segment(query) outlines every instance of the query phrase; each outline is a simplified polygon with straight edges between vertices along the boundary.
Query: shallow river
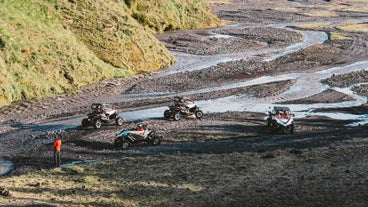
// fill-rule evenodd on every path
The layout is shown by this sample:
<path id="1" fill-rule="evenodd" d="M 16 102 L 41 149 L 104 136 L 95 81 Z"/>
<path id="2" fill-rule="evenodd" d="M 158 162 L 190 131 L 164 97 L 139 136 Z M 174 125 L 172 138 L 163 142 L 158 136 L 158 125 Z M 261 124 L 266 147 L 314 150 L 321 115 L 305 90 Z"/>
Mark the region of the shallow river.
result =
<path id="1" fill-rule="evenodd" d="M 345 66 L 332 68 L 321 71 L 310 73 L 293 73 L 271 76 L 264 76 L 251 80 L 197 90 L 189 91 L 175 94 L 183 96 L 217 91 L 243 87 L 288 80 L 296 80 L 289 90 L 275 96 L 271 96 L 264 98 L 258 98 L 247 95 L 239 96 L 232 96 L 196 102 L 202 108 L 205 113 L 223 112 L 230 111 L 244 111 L 265 113 L 278 102 L 290 101 L 315 95 L 329 89 L 335 90 L 353 97 L 354 101 L 335 103 L 305 104 L 300 104 L 284 105 L 290 107 L 298 118 L 314 115 L 326 116 L 334 119 L 353 120 L 351 126 L 368 123 L 367 115 L 359 115 L 336 113 L 315 113 L 313 109 L 322 108 L 334 108 L 358 106 L 367 102 L 366 98 L 356 94 L 351 90 L 353 86 L 346 88 L 337 88 L 322 84 L 321 80 L 337 75 L 363 70 L 368 70 L 368 61 L 362 61 Z M 277 25 L 268 25 L 268 27 L 279 28 L 283 28 L 300 33 L 304 37 L 303 41 L 289 46 L 285 48 L 271 49 L 266 49 L 236 53 L 232 54 L 205 56 L 194 55 L 183 53 L 174 53 L 179 60 L 171 69 L 159 75 L 164 76 L 170 74 L 205 69 L 216 64 L 229 61 L 244 60 L 249 60 L 262 55 L 264 61 L 270 61 L 282 56 L 295 52 L 312 45 L 320 44 L 327 40 L 327 34 L 323 32 L 307 31 L 301 31 L 288 28 L 291 24 L 279 24 Z M 168 107 L 158 107 L 154 108 L 129 112 L 125 112 L 121 114 L 124 118 L 132 120 L 142 118 L 147 118 L 162 117 L 163 111 Z M 171 95 L 173 94 L 163 91 L 151 93 L 122 95 L 124 99 L 131 98 L 135 99 Z M 216 29 L 212 34 L 218 38 L 239 38 L 226 35 L 216 35 Z M 245 28 L 240 25 L 231 25 L 226 27 Z"/>
<path id="2" fill-rule="evenodd" d="M 293 73 L 271 76 L 264 76 L 254 79 L 221 86 L 207 88 L 198 90 L 188 91 L 175 94 L 184 96 L 188 95 L 256 85 L 287 80 L 296 80 L 289 90 L 275 96 L 271 96 L 264 98 L 258 98 L 250 96 L 246 94 L 242 96 L 231 96 L 214 99 L 198 101 L 196 102 L 202 109 L 206 113 L 233 111 L 242 111 L 266 113 L 269 109 L 275 105 L 281 105 L 275 103 L 294 100 L 311 96 L 322 92 L 328 89 L 335 90 L 353 97 L 354 101 L 335 103 L 301 104 L 283 105 L 290 107 L 298 118 L 314 115 L 326 116 L 334 119 L 353 120 L 351 125 L 363 124 L 368 122 L 367 116 L 361 115 L 334 113 L 315 113 L 313 109 L 322 108 L 333 108 L 358 106 L 367 102 L 366 98 L 353 93 L 352 87 L 346 88 L 337 88 L 322 84 L 320 81 L 333 75 L 337 75 L 362 70 L 368 70 L 368 61 L 361 61 L 345 66 L 335 67 L 321 71 L 309 73 Z M 273 60 L 281 56 L 295 52 L 312 45 L 320 44 L 327 40 L 327 34 L 323 32 L 294 30 L 286 27 L 293 24 L 278 24 L 276 25 L 268 25 L 265 27 L 283 28 L 300 33 L 304 38 L 302 42 L 296 43 L 284 48 L 270 49 L 266 49 L 254 51 L 248 51 L 231 54 L 204 56 L 182 53 L 174 53 L 179 61 L 169 69 L 159 74 L 159 76 L 164 76 L 170 74 L 205 69 L 219 63 L 244 59 L 249 60 L 262 55 L 264 61 L 268 61 Z M 122 117 L 127 120 L 162 117 L 164 111 L 168 107 L 157 107 L 153 108 L 120 113 Z M 38 127 L 45 127 L 45 130 L 56 130 L 72 128 L 79 125 L 83 117 L 42 124 Z M 121 95 L 122 100 L 132 99 L 136 100 L 151 97 L 161 97 L 174 94 L 163 91 L 152 93 Z M 218 38 L 239 38 L 226 35 L 216 35 L 216 29 L 211 33 Z M 239 25 L 230 25 L 226 27 L 235 27 L 239 29 L 246 28 Z"/>

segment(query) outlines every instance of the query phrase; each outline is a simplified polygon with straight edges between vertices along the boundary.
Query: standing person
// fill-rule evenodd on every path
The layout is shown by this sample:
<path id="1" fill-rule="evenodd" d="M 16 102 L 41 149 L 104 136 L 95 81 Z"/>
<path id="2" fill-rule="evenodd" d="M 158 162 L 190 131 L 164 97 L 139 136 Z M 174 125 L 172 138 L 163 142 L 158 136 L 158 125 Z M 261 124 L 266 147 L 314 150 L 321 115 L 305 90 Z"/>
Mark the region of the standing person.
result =
<path id="1" fill-rule="evenodd" d="M 57 136 L 56 135 L 54 142 L 53 147 L 54 145 L 54 155 L 55 165 L 58 167 L 60 167 L 61 161 L 60 154 L 62 143 L 61 139 Z"/>

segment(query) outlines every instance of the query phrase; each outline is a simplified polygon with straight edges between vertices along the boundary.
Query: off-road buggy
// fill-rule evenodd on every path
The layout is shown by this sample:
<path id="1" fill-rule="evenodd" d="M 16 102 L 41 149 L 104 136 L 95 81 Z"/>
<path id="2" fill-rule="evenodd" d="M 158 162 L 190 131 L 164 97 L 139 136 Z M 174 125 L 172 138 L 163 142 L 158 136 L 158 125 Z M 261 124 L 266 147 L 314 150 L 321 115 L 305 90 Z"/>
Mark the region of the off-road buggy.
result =
<path id="1" fill-rule="evenodd" d="M 203 117 L 203 113 L 197 105 L 189 99 L 188 98 L 176 96 L 175 98 L 174 96 L 174 104 L 169 106 L 169 109 L 164 111 L 164 118 L 167 119 L 173 119 L 177 121 L 179 120 L 182 115 L 186 117 L 186 118 L 195 116 L 196 118 L 200 119 Z"/>
<path id="2" fill-rule="evenodd" d="M 115 146 L 124 150 L 129 148 L 132 144 L 145 142 L 151 145 L 159 145 L 161 141 L 162 137 L 162 136 L 157 135 L 155 130 L 147 128 L 147 124 L 143 123 L 137 123 L 136 127 L 129 129 L 124 129 L 117 134 L 114 143 Z"/>
<path id="3" fill-rule="evenodd" d="M 289 107 L 287 107 L 275 106 L 272 110 L 268 112 L 267 125 L 269 128 L 282 131 L 283 133 L 287 133 L 288 132 L 292 134 L 294 133 L 294 120 Z"/>
<path id="4" fill-rule="evenodd" d="M 81 123 L 82 127 L 87 127 L 92 126 L 97 129 L 101 127 L 103 123 L 104 124 L 110 124 L 114 122 L 119 126 L 123 125 L 124 120 L 120 117 L 115 109 L 109 104 L 96 103 L 92 103 L 91 107 L 92 111 L 92 112 L 88 114 L 88 118 L 84 118 Z"/>

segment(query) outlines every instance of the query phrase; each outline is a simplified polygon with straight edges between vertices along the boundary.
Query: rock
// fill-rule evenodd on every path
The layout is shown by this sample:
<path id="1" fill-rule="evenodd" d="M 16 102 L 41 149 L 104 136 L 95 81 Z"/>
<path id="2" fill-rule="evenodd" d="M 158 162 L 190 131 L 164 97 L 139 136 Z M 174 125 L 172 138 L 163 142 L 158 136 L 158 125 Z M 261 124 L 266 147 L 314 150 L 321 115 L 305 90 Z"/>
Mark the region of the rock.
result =
<path id="1" fill-rule="evenodd" d="M 0 189 L 0 195 L 4 196 L 8 196 L 9 194 L 9 190 L 6 188 L 1 186 Z"/>
<path id="2" fill-rule="evenodd" d="M 279 149 L 277 149 L 274 153 L 274 155 L 281 155 L 282 153 L 283 152 Z"/>
<path id="3" fill-rule="evenodd" d="M 41 183 L 39 182 L 35 182 L 37 183 L 26 184 L 29 186 L 36 187 L 40 187 L 41 185 Z"/>

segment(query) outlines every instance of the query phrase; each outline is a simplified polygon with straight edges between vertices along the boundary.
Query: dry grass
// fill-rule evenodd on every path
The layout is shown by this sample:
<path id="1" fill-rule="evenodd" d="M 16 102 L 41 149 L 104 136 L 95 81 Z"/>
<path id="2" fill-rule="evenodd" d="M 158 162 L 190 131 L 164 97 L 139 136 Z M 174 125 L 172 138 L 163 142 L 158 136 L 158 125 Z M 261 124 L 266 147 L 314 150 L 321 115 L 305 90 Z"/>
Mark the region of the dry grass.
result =
<path id="1" fill-rule="evenodd" d="M 320 23 L 315 23 L 305 24 L 297 25 L 294 27 L 301 29 L 318 30 L 324 30 L 330 26 L 330 23 L 326 22 L 318 22 Z"/>
<path id="2" fill-rule="evenodd" d="M 368 1 L 364 0 L 348 0 L 350 1 L 338 2 L 334 2 L 332 1 L 327 4 L 317 4 L 311 5 L 295 4 L 291 4 L 287 7 L 277 7 L 273 9 L 279 11 L 284 12 L 292 12 L 315 17 L 331 17 L 339 15 L 336 12 L 342 11 L 347 12 L 361 12 L 365 13 L 368 12 Z"/>
<path id="3" fill-rule="evenodd" d="M 362 181 L 364 177 L 348 176 L 343 172 L 347 169 L 356 169 L 365 174 L 367 166 L 364 162 L 366 154 L 363 147 L 355 156 L 356 160 L 351 159 L 350 148 L 336 150 L 316 149 L 309 151 L 302 151 L 300 155 L 291 154 L 287 151 L 278 149 L 273 152 L 255 153 L 197 154 L 163 155 L 140 157 L 132 157 L 75 166 L 60 169 L 42 170 L 37 172 L 15 177 L 9 177 L 2 179 L 1 184 L 10 190 L 10 197 L 0 197 L 0 204 L 26 205 L 46 203 L 55 205 L 80 206 L 253 206 L 257 205 L 266 206 L 270 203 L 276 206 L 289 206 L 298 202 L 299 206 L 306 206 L 328 204 L 331 199 L 335 199 L 333 206 L 342 201 L 335 198 L 336 189 L 341 193 L 348 193 L 352 191 L 346 183 Z M 350 195 L 353 200 L 360 197 L 354 193 Z M 331 161 L 338 167 L 331 168 Z M 323 194 L 323 200 L 318 196 Z M 360 193 L 360 188 L 355 190 Z M 301 193 L 303 197 L 297 197 Z"/>
<path id="4" fill-rule="evenodd" d="M 352 12 L 359 12 L 368 13 L 368 7 L 364 6 L 363 7 L 357 6 L 353 6 L 351 7 L 347 7 L 343 9 L 341 9 L 341 11 Z"/>
<path id="5" fill-rule="evenodd" d="M 159 156 L 136 158 L 126 158 L 85 165 L 73 166 L 61 169 L 45 170 L 17 177 L 10 177 L 2 180 L 2 184 L 10 189 L 11 198 L 0 197 L 0 204 L 7 204 L 10 200 L 13 204 L 22 205 L 33 203 L 45 203 L 60 204 L 72 206 L 179 206 L 179 203 L 184 206 L 198 205 L 209 202 L 217 197 L 217 195 L 237 187 L 241 183 L 246 181 L 247 177 L 245 173 L 239 174 L 242 169 L 247 171 L 249 175 L 255 175 L 251 167 L 263 162 L 260 157 L 246 153 L 242 154 L 235 153 L 224 155 L 207 155 Z"/>
<path id="6" fill-rule="evenodd" d="M 349 22 L 347 22 L 339 24 L 336 28 L 341 30 L 351 32 L 364 33 L 368 32 L 368 24 L 366 23 Z"/>
<path id="7" fill-rule="evenodd" d="M 213 188 L 213 194 L 223 186 L 232 185 L 244 179 L 244 176 L 238 177 L 232 160 L 237 159 L 240 163 L 239 167 L 246 166 L 244 162 L 250 162 L 249 156 L 238 154 L 230 154 L 229 157 L 218 156 L 214 155 L 187 155 L 182 157 L 172 156 L 159 156 L 139 158 L 126 158 L 119 160 L 114 160 L 86 165 L 73 166 L 60 169 L 46 170 L 17 177 L 12 177 L 2 180 L 2 185 L 9 186 L 11 193 L 11 197 L 7 198 L 0 198 L 0 204 L 5 204 L 10 201 L 16 205 L 25 204 L 33 202 L 38 203 L 67 204 L 69 206 L 99 206 L 103 205 L 120 206 L 177 206 L 177 201 L 186 202 L 190 206 L 191 199 L 195 199 L 198 195 L 208 192 L 208 188 Z M 216 185 L 212 186 L 213 179 L 219 181 Z M 239 179 L 231 181 L 235 175 Z"/>
<path id="8" fill-rule="evenodd" d="M 274 9 L 274 10 L 282 12 L 293 12 L 295 13 L 301 11 L 297 8 L 293 7 L 277 7 L 275 8 Z"/>
<path id="9" fill-rule="evenodd" d="M 350 0 L 345 3 L 345 7 L 341 9 L 341 11 L 354 12 L 360 12 L 367 13 L 368 11 L 368 1 L 366 0 Z"/>
<path id="10" fill-rule="evenodd" d="M 217 6 L 224 5 L 231 5 L 233 4 L 232 0 L 207 0 L 208 3 L 214 5 L 219 5 Z"/>
<path id="11" fill-rule="evenodd" d="M 351 37 L 341 33 L 337 32 L 330 32 L 329 35 L 330 40 L 342 40 L 351 39 Z"/>
<path id="12" fill-rule="evenodd" d="M 338 15 L 333 11 L 323 10 L 310 10 L 312 11 L 302 12 L 301 13 L 307 16 L 318 17 L 333 17 Z"/>

